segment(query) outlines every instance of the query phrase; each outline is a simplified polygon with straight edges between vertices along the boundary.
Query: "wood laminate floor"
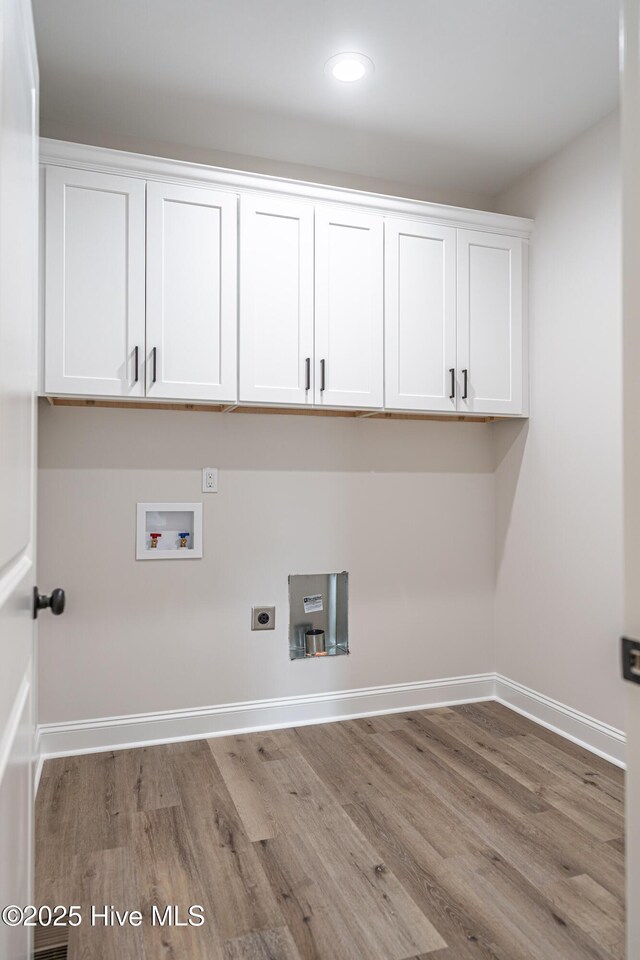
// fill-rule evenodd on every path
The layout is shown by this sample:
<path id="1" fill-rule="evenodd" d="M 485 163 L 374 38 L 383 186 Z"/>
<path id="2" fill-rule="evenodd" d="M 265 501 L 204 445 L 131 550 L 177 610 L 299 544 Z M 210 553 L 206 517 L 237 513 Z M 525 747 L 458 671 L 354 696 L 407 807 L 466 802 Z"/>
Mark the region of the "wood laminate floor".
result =
<path id="1" fill-rule="evenodd" d="M 47 761 L 37 797 L 36 901 L 40 903 L 81 905 L 83 925 L 69 930 L 69 960 L 425 960 L 610 960 L 624 957 L 623 775 L 619 769 L 494 702 Z M 179 905 L 181 920 L 192 903 L 204 906 L 204 927 L 152 926 L 152 905 Z M 91 904 L 143 911 L 143 926 L 118 928 L 89 925 Z"/>

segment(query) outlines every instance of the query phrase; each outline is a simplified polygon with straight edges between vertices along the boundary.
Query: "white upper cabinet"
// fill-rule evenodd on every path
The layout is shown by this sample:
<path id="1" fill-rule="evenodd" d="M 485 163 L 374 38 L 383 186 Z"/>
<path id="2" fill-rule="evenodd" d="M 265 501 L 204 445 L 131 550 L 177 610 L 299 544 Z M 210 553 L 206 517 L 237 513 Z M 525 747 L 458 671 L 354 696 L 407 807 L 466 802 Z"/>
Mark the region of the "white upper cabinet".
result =
<path id="1" fill-rule="evenodd" d="M 147 395 L 152 398 L 235 402 L 237 394 L 237 199 L 234 194 L 198 187 L 150 182 L 147 186 L 147 370 L 146 381 Z"/>
<path id="2" fill-rule="evenodd" d="M 383 219 L 376 215 L 320 206 L 316 210 L 315 341 L 315 403 L 339 407 L 371 408 L 383 406 Z"/>
<path id="3" fill-rule="evenodd" d="M 139 397 L 144 395 L 143 371 L 145 332 L 145 182 L 137 179 L 75 169 L 48 167 L 46 174 L 46 242 L 45 297 L 46 321 L 44 386 L 47 392 L 115 397 Z"/>
<path id="4" fill-rule="evenodd" d="M 527 415 L 526 258 L 530 220 L 347 191 L 104 151 L 79 145 L 50 144 L 42 157 L 46 172 L 45 220 L 44 371 L 41 381 L 46 394 L 201 403 L 334 408 L 484 416 Z"/>
<path id="5" fill-rule="evenodd" d="M 269 197 L 247 196 L 241 198 L 240 239 L 240 370 L 239 401 L 273 403 L 304 404 L 313 402 L 313 358 L 314 210 L 312 204 Z"/>
<path id="6" fill-rule="evenodd" d="M 525 318 L 523 272 L 523 242 L 517 238 L 473 231 L 458 230 L 458 359 L 460 398 L 458 408 L 463 412 L 502 415 L 518 415 L 525 412 L 524 322 Z"/>
<path id="7" fill-rule="evenodd" d="M 386 219 L 385 224 L 385 407 L 389 409 L 445 411 L 455 412 L 456 403 L 456 229 L 417 221 Z"/>

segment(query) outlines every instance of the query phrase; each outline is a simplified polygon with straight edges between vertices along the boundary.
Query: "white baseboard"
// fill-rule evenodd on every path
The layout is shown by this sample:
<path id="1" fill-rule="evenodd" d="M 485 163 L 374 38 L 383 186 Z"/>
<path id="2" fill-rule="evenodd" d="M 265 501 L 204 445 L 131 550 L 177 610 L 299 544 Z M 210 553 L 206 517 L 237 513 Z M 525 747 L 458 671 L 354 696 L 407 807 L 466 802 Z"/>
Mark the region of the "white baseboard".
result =
<path id="1" fill-rule="evenodd" d="M 264 700 L 236 703 L 193 709 L 40 725 L 38 732 L 39 755 L 45 758 L 144 746 L 149 744 L 212 737 L 363 717 L 461 703 L 492 699 L 494 694 L 494 674 L 477 675 Z"/>
<path id="2" fill-rule="evenodd" d="M 39 785 L 43 768 L 46 757 L 37 751 L 34 764 L 34 796 L 37 795 Z"/>
<path id="3" fill-rule="evenodd" d="M 508 707 L 618 766 L 624 767 L 626 738 L 624 732 L 526 687 L 498 674 L 495 679 L 495 699 Z"/>
<path id="4" fill-rule="evenodd" d="M 228 704 L 218 706 L 40 725 L 38 729 L 38 780 L 43 760 L 48 758 L 139 747 L 153 744 L 222 736 L 386 714 L 487 700 L 496 700 L 619 766 L 624 766 L 625 736 L 623 732 L 500 675 L 491 673 L 427 681 Z"/>

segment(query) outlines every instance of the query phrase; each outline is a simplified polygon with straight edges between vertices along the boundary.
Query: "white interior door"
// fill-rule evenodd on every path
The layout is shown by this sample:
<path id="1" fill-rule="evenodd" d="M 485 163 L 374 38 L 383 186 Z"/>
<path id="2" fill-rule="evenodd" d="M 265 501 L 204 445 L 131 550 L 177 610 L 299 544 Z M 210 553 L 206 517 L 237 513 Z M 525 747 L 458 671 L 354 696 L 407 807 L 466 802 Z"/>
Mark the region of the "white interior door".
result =
<path id="1" fill-rule="evenodd" d="M 80 170 L 51 167 L 46 170 L 45 257 L 45 309 L 46 313 L 45 392 L 113 397 L 139 397 L 144 395 L 142 369 L 144 349 L 145 315 L 145 186 L 142 180 Z"/>
<path id="2" fill-rule="evenodd" d="M 314 210 L 312 205 L 274 198 L 248 196 L 241 199 L 240 234 L 240 319 L 239 400 L 253 402 L 299 404 L 313 403 L 314 255 Z"/>
<path id="3" fill-rule="evenodd" d="M 458 408 L 464 412 L 511 415 L 523 414 L 524 391 L 523 360 L 524 325 L 523 244 L 521 239 L 473 231 L 459 230 L 457 267 L 458 367 L 459 375 Z"/>
<path id="4" fill-rule="evenodd" d="M 383 317 L 383 219 L 378 216 L 319 206 L 315 213 L 316 259 L 315 290 L 315 402 L 322 405 L 362 408 L 382 407 L 383 402 L 383 362 L 384 340 Z"/>
<path id="5" fill-rule="evenodd" d="M 623 210 L 623 332 L 624 478 L 625 582 L 624 629 L 629 638 L 640 641 L 640 380 L 638 373 L 640 362 L 640 213 L 640 7 L 637 0 L 624 0 L 623 9 L 622 134 Z M 626 682 L 626 822 L 627 906 L 627 959 L 631 960 L 640 954 L 640 683 Z"/>
<path id="6" fill-rule="evenodd" d="M 33 890 L 33 838 L 34 664 L 34 622 L 32 618 L 32 597 L 34 585 L 35 401 L 36 375 L 38 172 L 37 113 L 37 63 L 29 0 L 0 0 L 0 71 L 1 81 L 0 126 L 0 531 L 0 783 L 0 905 L 31 903 Z M 14 959 L 30 956 L 29 929 L 0 924 L 0 957 Z"/>
<path id="7" fill-rule="evenodd" d="M 456 229 L 410 221 L 387 219 L 385 223 L 385 407 L 390 409 L 456 411 Z"/>
<path id="8" fill-rule="evenodd" d="M 198 187 L 149 182 L 147 189 L 147 395 L 153 398 L 235 402 L 237 395 L 237 196 L 232 194 Z"/>

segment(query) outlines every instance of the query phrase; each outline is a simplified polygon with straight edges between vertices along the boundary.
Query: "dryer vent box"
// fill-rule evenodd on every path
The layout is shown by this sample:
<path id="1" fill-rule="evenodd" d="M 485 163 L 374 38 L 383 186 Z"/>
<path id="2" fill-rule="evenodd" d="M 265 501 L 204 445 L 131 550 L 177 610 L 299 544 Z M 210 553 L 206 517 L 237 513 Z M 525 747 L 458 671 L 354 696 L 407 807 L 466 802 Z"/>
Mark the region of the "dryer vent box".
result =
<path id="1" fill-rule="evenodd" d="M 335 573 L 291 575 L 289 579 L 289 607 L 290 613 L 289 636 L 289 655 L 291 660 L 305 660 L 349 654 L 348 625 L 348 572 Z"/>

